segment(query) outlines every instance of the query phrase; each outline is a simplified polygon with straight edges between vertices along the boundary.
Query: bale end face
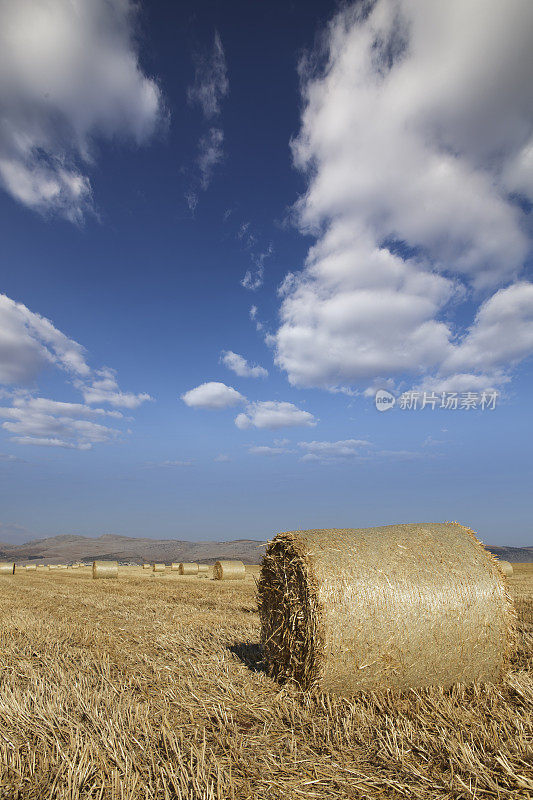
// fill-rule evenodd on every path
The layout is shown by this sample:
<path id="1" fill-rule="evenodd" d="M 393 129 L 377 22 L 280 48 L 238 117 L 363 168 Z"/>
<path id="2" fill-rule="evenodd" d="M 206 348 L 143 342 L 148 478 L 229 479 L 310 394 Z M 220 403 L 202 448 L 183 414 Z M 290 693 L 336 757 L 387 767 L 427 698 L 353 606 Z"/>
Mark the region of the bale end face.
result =
<path id="1" fill-rule="evenodd" d="M 430 523 L 355 530 L 315 530 L 279 534 L 267 547 L 258 584 L 258 601 L 261 623 L 261 638 L 270 675 L 281 681 L 293 681 L 305 689 L 316 687 L 348 698 L 362 691 L 390 688 L 405 689 L 499 680 L 506 670 L 514 636 L 514 610 L 498 566 L 471 531 L 455 523 Z"/>
<path id="2" fill-rule="evenodd" d="M 245 566 L 243 562 L 238 560 L 220 560 L 215 563 L 213 570 L 214 579 L 219 580 L 244 580 L 246 575 Z"/>
<path id="3" fill-rule="evenodd" d="M 93 561 L 92 574 L 93 579 L 105 579 L 118 578 L 118 561 Z"/>
<path id="4" fill-rule="evenodd" d="M 510 577 L 513 576 L 513 568 L 512 564 L 508 561 L 504 560 L 498 560 L 498 564 L 500 568 L 506 577 Z"/>

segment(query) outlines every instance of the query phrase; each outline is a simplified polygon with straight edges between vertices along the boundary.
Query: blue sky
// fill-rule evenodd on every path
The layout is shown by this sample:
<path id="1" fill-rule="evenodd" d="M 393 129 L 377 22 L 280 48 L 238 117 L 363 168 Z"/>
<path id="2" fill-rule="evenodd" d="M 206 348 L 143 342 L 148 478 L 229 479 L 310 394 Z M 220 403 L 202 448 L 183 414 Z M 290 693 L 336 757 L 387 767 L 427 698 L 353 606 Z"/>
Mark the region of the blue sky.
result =
<path id="1" fill-rule="evenodd" d="M 135 9 L 127 0 L 12 0 L 0 9 L 0 277 L 0 542 L 68 533 L 195 539 L 269 538 L 279 530 L 318 527 L 362 527 L 396 522 L 457 520 L 472 527 L 489 544 L 530 545 L 533 288 L 531 281 L 531 208 L 533 193 L 532 5 L 527 1 L 452 0 L 437 7 L 418 0 L 389 0 L 344 6 L 327 3 L 143 3 Z M 384 413 L 376 409 L 376 390 L 389 392 L 396 404 Z"/>

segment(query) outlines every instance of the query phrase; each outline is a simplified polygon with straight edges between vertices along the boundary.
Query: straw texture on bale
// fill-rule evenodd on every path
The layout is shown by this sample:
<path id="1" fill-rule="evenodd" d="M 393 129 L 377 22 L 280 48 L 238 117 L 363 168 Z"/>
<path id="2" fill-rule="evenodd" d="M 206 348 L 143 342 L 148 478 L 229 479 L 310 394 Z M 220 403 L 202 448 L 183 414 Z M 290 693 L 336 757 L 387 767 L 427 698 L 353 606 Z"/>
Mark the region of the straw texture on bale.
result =
<path id="1" fill-rule="evenodd" d="M 15 572 L 15 563 L 11 562 L 0 562 L 0 574 L 14 574 Z"/>
<path id="2" fill-rule="evenodd" d="M 93 579 L 99 579 L 118 578 L 118 561 L 112 561 L 98 560 L 93 562 L 92 571 L 92 575 Z"/>
<path id="3" fill-rule="evenodd" d="M 503 560 L 498 560 L 498 563 L 502 571 L 507 577 L 511 577 L 513 574 L 513 569 L 512 565 L 509 561 Z"/>
<path id="4" fill-rule="evenodd" d="M 245 571 L 245 566 L 243 562 L 238 560 L 218 560 L 214 566 L 214 579 L 219 580 L 240 580 L 245 579 L 246 572 Z"/>
<path id="5" fill-rule="evenodd" d="M 152 569 L 153 572 L 165 572 L 166 565 L 163 563 L 154 563 Z"/>
<path id="6" fill-rule="evenodd" d="M 36 565 L 26 565 L 25 569 L 28 571 L 34 571 L 37 569 Z"/>
<path id="7" fill-rule="evenodd" d="M 209 571 L 209 566 L 206 564 L 199 564 L 198 567 L 198 574 L 203 575 L 207 576 L 207 575 Z"/>
<path id="8" fill-rule="evenodd" d="M 198 564 L 190 562 L 181 562 L 179 565 L 179 574 L 184 575 L 197 575 L 199 570 L 198 569 Z"/>
<path id="9" fill-rule="evenodd" d="M 398 525 L 367 529 L 298 531 L 279 534 L 268 544 L 258 583 L 258 599 L 264 655 L 270 675 L 282 682 L 293 681 L 305 689 L 316 688 L 349 698 L 361 690 L 401 689 L 451 685 L 458 682 L 466 684 L 474 680 L 497 681 L 504 676 L 515 640 L 515 611 L 503 577 L 493 557 L 470 530 L 454 522 Z"/>

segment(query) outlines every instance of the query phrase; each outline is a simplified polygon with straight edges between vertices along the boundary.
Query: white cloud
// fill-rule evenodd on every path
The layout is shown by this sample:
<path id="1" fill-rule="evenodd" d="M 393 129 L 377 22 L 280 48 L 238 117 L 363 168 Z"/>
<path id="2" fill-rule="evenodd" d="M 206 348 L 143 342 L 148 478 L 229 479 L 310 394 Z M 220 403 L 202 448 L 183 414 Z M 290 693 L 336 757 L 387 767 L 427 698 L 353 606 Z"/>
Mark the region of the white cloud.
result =
<path id="1" fill-rule="evenodd" d="M 187 406 L 195 408 L 216 409 L 221 409 L 230 407 L 246 401 L 246 398 L 233 388 L 226 385 L 220 382 L 207 382 L 184 393 L 181 398 Z"/>
<path id="2" fill-rule="evenodd" d="M 264 263 L 273 253 L 273 247 L 271 242 L 265 251 L 251 252 L 251 258 L 255 268 L 247 270 L 241 281 L 241 285 L 245 288 L 252 291 L 256 291 L 261 288 L 264 282 Z M 248 241 L 248 250 L 252 247 L 255 240 L 250 234 Z"/>
<path id="3" fill-rule="evenodd" d="M 329 388 L 410 374 L 451 378 L 451 371 L 496 380 L 533 349 L 530 284 L 514 282 L 529 249 L 524 204 L 515 201 L 517 192 L 527 201 L 532 201 L 533 98 L 531 94 L 533 7 L 527 0 L 514 0 L 507 6 L 475 0 L 450 0 L 442 5 L 417 0 L 379 0 L 374 4 L 358 4 L 336 15 L 327 32 L 324 51 L 301 63 L 304 106 L 300 132 L 292 144 L 295 164 L 308 174 L 308 188 L 295 207 L 300 230 L 318 236 L 302 272 L 289 274 L 282 287 L 281 324 L 275 337 L 276 363 L 287 372 L 291 384 Z M 452 323 L 454 307 L 472 292 L 496 292 L 484 302 L 470 331 Z M 482 354 L 487 342 L 495 343 L 495 355 Z M 502 307 L 516 307 L 519 324 Z"/>
<path id="4" fill-rule="evenodd" d="M 152 135 L 163 115 L 161 92 L 155 82 L 144 75 L 138 61 L 138 48 L 135 40 L 136 4 L 126 0 L 48 0 L 19 0 L 0 3 L 0 29 L 2 33 L 0 52 L 0 182 L 16 200 L 40 212 L 56 213 L 78 223 L 92 206 L 92 192 L 87 170 L 95 162 L 95 139 L 127 138 L 140 145 Z"/>
<path id="5" fill-rule="evenodd" d="M 209 119 L 219 114 L 221 109 L 221 102 L 229 91 L 229 84 L 224 51 L 219 34 L 215 32 L 213 47 L 209 56 L 197 54 L 195 58 L 196 66 L 194 84 L 186 90 L 189 102 L 200 106 L 205 117 Z"/>
<path id="6" fill-rule="evenodd" d="M 245 413 L 238 414 L 234 422 L 239 429 L 247 429 L 254 427 L 261 429 L 277 429 L 296 426 L 316 426 L 316 421 L 312 414 L 298 408 L 290 402 L 272 401 L 259 401 L 249 403 Z"/>
<path id="7" fill-rule="evenodd" d="M 268 372 L 264 367 L 256 365 L 251 366 L 244 357 L 232 351 L 223 351 L 221 357 L 221 361 L 226 367 L 234 372 L 241 377 L 268 377 Z"/>
<path id="8" fill-rule="evenodd" d="M 212 460 L 217 463 L 227 463 L 231 461 L 230 457 L 226 454 L 219 454 Z"/>
<path id="9" fill-rule="evenodd" d="M 360 456 L 361 451 L 371 446 L 371 443 L 365 440 L 348 439 L 334 442 L 324 441 L 298 442 L 298 446 L 306 453 L 302 456 L 302 461 L 319 461 L 326 462 L 341 459 L 348 459 Z"/>
<path id="10" fill-rule="evenodd" d="M 91 372 L 86 362 L 84 349 L 76 342 L 63 334 L 47 319 L 29 310 L 25 305 L 16 302 L 2 294 L 0 298 L 0 383 L 9 384 L 27 384 L 33 381 L 44 368 L 54 365 L 74 375 L 86 376 Z"/>
<path id="11" fill-rule="evenodd" d="M 84 384 L 78 381 L 77 385 L 83 395 L 85 402 L 89 404 L 102 403 L 108 403 L 113 406 L 131 409 L 137 408 L 142 402 L 152 401 L 153 399 L 149 394 L 145 393 L 133 394 L 135 393 L 125 393 L 120 390 L 117 382 L 116 371 L 107 367 L 96 371 L 90 383 Z"/>
<path id="12" fill-rule="evenodd" d="M 85 407 L 80 404 L 61 403 L 43 398 L 20 397 L 15 399 L 12 407 L 0 407 L 0 418 L 4 419 L 2 426 L 17 444 L 59 447 L 84 450 L 91 449 L 93 444 L 111 442 L 120 437 L 121 432 L 117 430 L 83 417 L 95 417 L 99 411 L 104 415 L 106 412 Z"/>
<path id="13" fill-rule="evenodd" d="M 200 139 L 199 146 L 200 154 L 199 152 L 198 163 L 200 169 L 201 183 L 202 190 L 206 190 L 209 186 L 214 168 L 217 164 L 223 160 L 223 147 L 224 135 L 222 130 L 218 128 L 210 128 L 209 132 Z"/>
<path id="14" fill-rule="evenodd" d="M 95 404 L 106 403 L 131 409 L 152 398 L 147 394 L 136 394 L 120 392 L 115 371 L 108 368 L 94 371 L 87 364 L 84 348 L 57 329 L 50 321 L 4 295 L 0 295 L 0 382 L 12 387 L 10 391 L 0 390 L 0 397 L 7 399 L 12 403 L 0 409 L 0 416 L 6 420 L 2 426 L 18 444 L 34 444 L 42 446 L 65 447 L 86 450 L 96 443 L 109 442 L 118 438 L 120 432 L 95 421 L 107 418 L 124 419 L 120 411 L 91 407 Z M 70 381 L 83 395 L 86 404 L 60 401 L 32 395 L 26 387 L 34 383 L 43 369 L 54 367 L 66 373 Z"/>
<path id="15" fill-rule="evenodd" d="M 251 454 L 258 455 L 275 456 L 289 453 L 291 451 L 284 447 L 260 446 L 251 446 L 248 451 Z"/>
<path id="16" fill-rule="evenodd" d="M 160 468 L 183 467 L 189 467 L 194 466 L 194 462 L 189 460 L 164 460 L 166 461 L 156 463 L 150 462 L 146 465 L 149 467 Z"/>

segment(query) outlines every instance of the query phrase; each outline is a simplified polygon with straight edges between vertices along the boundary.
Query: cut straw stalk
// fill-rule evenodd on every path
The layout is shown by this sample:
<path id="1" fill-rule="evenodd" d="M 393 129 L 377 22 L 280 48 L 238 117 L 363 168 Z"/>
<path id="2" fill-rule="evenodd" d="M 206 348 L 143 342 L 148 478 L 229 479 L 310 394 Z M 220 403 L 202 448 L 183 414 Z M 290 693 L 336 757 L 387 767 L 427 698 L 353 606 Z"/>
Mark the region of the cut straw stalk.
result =
<path id="1" fill-rule="evenodd" d="M 118 578 L 118 561 L 107 561 L 99 560 L 97 561 L 93 561 L 92 574 L 93 579 L 105 579 Z"/>
<path id="2" fill-rule="evenodd" d="M 245 566 L 243 562 L 238 560 L 220 560 L 215 563 L 213 571 L 214 573 L 214 579 L 219 580 L 243 580 L 246 574 L 245 570 Z"/>
<path id="3" fill-rule="evenodd" d="M 258 584 L 258 597 L 264 653 L 270 675 L 282 681 L 292 680 L 305 689 L 316 687 L 348 698 L 361 690 L 421 688 L 436 685 L 447 687 L 457 682 L 468 683 L 474 680 L 497 681 L 504 675 L 515 636 L 515 612 L 496 561 L 469 529 L 455 523 L 428 523 L 365 529 L 299 531 L 279 534 L 268 544 Z"/>
<path id="4" fill-rule="evenodd" d="M 0 574 L 14 574 L 15 572 L 15 563 L 11 562 L 0 562 Z"/>
<path id="5" fill-rule="evenodd" d="M 197 563 L 189 562 L 180 562 L 179 565 L 179 574 L 184 575 L 198 575 L 199 568 Z"/>

